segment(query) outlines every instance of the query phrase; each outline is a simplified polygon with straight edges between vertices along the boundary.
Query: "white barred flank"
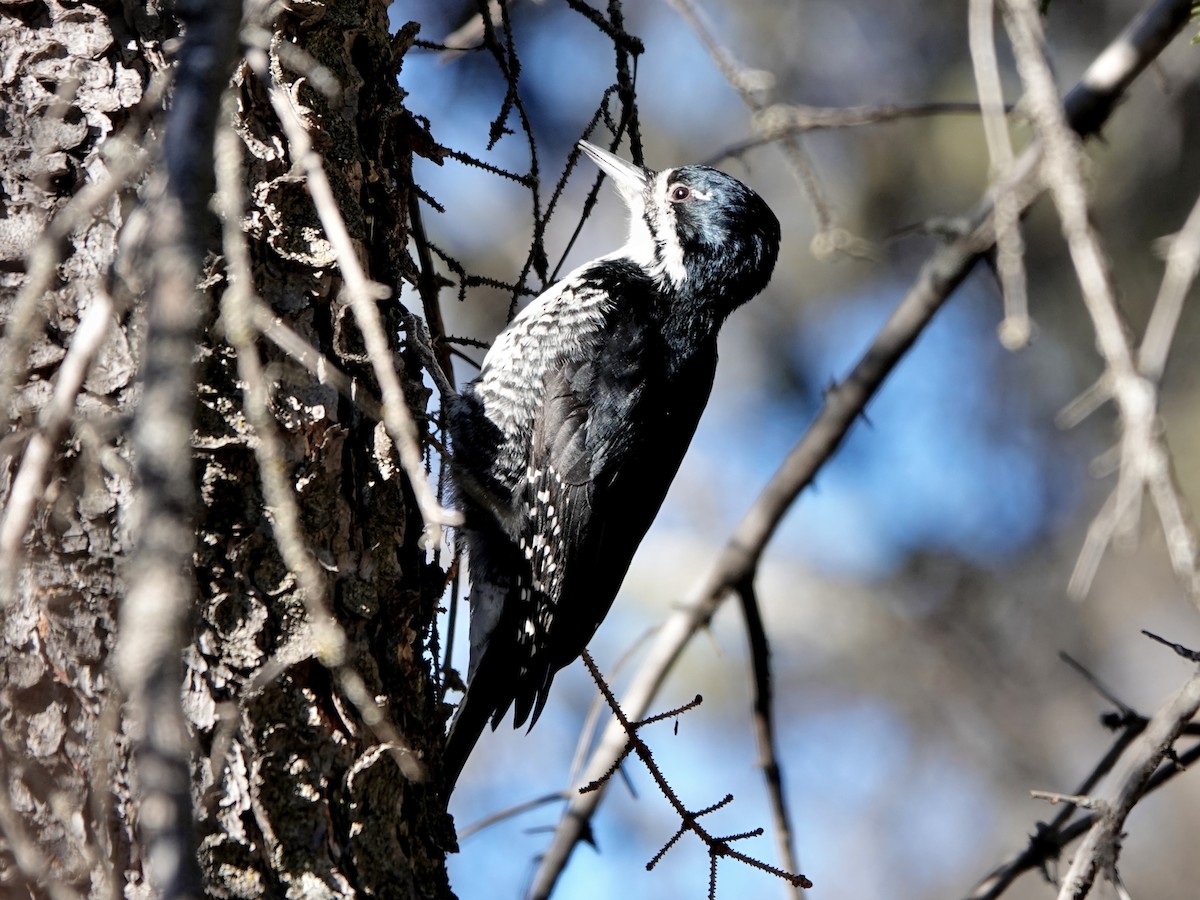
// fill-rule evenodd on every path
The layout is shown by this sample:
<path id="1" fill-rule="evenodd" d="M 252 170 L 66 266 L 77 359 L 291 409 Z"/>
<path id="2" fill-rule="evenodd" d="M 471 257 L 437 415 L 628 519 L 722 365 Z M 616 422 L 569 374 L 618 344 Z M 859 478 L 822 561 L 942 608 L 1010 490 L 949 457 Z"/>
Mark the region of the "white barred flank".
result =
<path id="1" fill-rule="evenodd" d="M 585 353 L 595 337 L 601 333 L 611 299 L 598 287 L 586 283 L 584 275 L 598 260 L 579 267 L 541 295 L 516 316 L 508 328 L 498 337 L 486 356 L 479 377 L 471 388 L 482 403 L 486 415 L 506 438 L 497 461 L 499 469 L 514 476 L 524 470 L 534 418 L 544 398 L 546 375 L 556 360 Z"/>

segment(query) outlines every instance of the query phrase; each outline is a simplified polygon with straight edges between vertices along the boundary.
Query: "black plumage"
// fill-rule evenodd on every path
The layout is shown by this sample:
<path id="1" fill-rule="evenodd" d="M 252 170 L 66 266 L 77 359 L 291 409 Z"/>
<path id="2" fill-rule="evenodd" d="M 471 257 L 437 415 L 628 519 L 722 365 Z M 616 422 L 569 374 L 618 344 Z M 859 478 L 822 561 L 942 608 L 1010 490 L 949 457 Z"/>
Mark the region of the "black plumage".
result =
<path id="1" fill-rule="evenodd" d="M 471 652 L 467 693 L 453 722 L 443 760 L 443 779 L 449 790 L 487 722 L 495 727 L 512 706 L 515 726 L 538 719 L 555 673 L 578 657 L 610 608 L 639 543 L 655 517 L 693 435 L 711 389 L 717 361 L 717 333 L 728 314 L 765 288 L 777 257 L 779 223 L 758 195 L 731 177 L 708 167 L 689 166 L 658 173 L 638 168 L 584 142 L 583 149 L 612 177 L 631 211 L 631 238 L 620 250 L 580 267 L 534 301 L 497 339 L 479 374 L 451 409 L 452 471 L 465 522 L 462 532 L 471 570 Z"/>

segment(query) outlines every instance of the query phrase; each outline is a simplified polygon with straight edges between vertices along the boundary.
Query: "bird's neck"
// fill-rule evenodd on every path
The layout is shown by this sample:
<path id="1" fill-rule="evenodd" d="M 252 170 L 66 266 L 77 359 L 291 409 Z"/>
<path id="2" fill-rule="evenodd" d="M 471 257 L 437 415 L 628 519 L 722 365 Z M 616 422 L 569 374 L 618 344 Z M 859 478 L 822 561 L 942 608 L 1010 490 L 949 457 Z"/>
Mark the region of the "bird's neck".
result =
<path id="1" fill-rule="evenodd" d="M 663 342 L 666 346 L 668 361 L 681 366 L 698 354 L 709 354 L 715 352 L 717 335 L 725 317 L 719 303 L 713 303 L 710 298 L 693 292 L 687 284 L 673 290 L 656 293 L 657 305 L 656 314 Z"/>

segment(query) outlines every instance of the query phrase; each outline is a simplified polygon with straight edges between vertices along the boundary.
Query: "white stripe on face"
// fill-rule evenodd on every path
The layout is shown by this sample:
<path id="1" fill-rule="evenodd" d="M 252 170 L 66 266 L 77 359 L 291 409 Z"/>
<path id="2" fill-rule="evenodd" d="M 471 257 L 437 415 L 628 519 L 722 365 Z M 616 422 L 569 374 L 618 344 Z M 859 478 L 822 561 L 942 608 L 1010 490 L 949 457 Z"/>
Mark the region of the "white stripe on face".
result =
<path id="1" fill-rule="evenodd" d="M 650 277 L 664 287 L 678 288 L 687 278 L 682 247 L 677 237 L 675 204 L 668 199 L 668 187 L 675 170 L 666 170 L 655 177 L 637 205 L 630 204 L 630 234 L 625 246 L 609 256 L 616 257 L 625 256 L 645 269 Z"/>

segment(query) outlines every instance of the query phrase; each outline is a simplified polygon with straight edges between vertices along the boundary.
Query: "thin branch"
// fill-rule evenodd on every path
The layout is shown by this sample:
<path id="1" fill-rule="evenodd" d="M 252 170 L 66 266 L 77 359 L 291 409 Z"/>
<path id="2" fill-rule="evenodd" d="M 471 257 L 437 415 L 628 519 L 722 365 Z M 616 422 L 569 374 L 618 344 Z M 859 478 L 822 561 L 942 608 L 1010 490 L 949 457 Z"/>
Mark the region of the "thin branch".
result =
<path id="1" fill-rule="evenodd" d="M 603 695 L 598 694 L 590 705 L 584 720 L 569 769 L 569 783 L 573 784 L 578 782 L 578 778 L 587 759 L 587 753 L 593 742 L 605 705 Z M 657 626 L 651 626 L 635 639 L 626 649 L 610 669 L 610 676 L 615 678 L 625 667 L 657 631 Z"/>
<path id="2" fill-rule="evenodd" d="M 461 515 L 440 506 L 426 476 L 417 428 L 400 382 L 376 302 L 390 294 L 387 288 L 369 281 L 358 259 L 353 242 L 338 208 L 320 156 L 314 151 L 294 94 L 275 84 L 270 90 L 271 101 L 288 140 L 293 161 L 305 171 L 307 186 L 342 273 L 348 299 L 363 337 L 372 368 L 380 386 L 383 418 L 388 433 L 396 447 L 426 525 L 426 539 L 431 544 L 441 544 L 441 526 L 460 524 Z"/>
<path id="3" fill-rule="evenodd" d="M 42 499 L 52 459 L 69 428 L 75 411 L 77 398 L 91 366 L 113 324 L 113 303 L 107 293 L 98 289 L 92 295 L 92 302 L 84 314 L 57 372 L 54 392 L 50 401 L 42 410 L 38 429 L 30 437 L 18 471 L 13 481 L 0 523 L 0 609 L 12 602 L 18 574 L 24 558 L 24 540 L 37 502 Z"/>
<path id="4" fill-rule="evenodd" d="M 1119 471 L 1110 522 L 1100 533 L 1104 538 L 1136 533 L 1144 493 L 1148 491 L 1162 521 L 1171 564 L 1195 604 L 1200 605 L 1200 541 L 1192 527 L 1186 503 L 1175 482 L 1158 412 L 1158 384 L 1141 373 L 1127 327 L 1118 305 L 1112 274 L 1098 234 L 1091 223 L 1079 144 L 1059 98 L 1050 64 L 1046 57 L 1040 15 L 1033 0 L 1006 0 L 1006 21 L 1020 73 L 1026 85 L 1025 104 L 1045 147 L 1044 176 L 1058 213 L 1083 296 L 1108 373 L 1108 385 L 1120 415 L 1122 433 Z M 1182 2 L 1174 6 L 1182 8 L 1185 22 L 1191 6 Z M 1086 590 L 1087 581 L 1075 585 Z"/>
<path id="5" fill-rule="evenodd" d="M 532 269 L 545 279 L 547 265 L 544 242 L 547 219 L 541 212 L 539 157 L 531 123 L 519 87 L 521 67 L 515 48 L 508 7 L 503 2 L 499 6 L 499 21 L 494 25 L 488 18 L 483 20 L 483 39 L 508 87 L 498 114 L 492 123 L 488 146 L 489 151 L 506 134 L 511 132 L 507 125 L 508 117 L 515 111 L 529 151 L 529 170 L 524 181 L 529 190 L 532 207 L 533 232 L 529 252 L 518 276 L 509 311 L 509 319 L 515 314 L 516 303 L 526 287 L 529 273 Z M 482 9 L 483 0 L 476 0 Z"/>
<path id="6" fill-rule="evenodd" d="M 1192 662 L 1200 662 L 1200 652 L 1185 646 L 1179 643 L 1170 641 L 1152 632 L 1143 629 L 1141 633 L 1152 640 L 1170 648 L 1179 656 Z"/>
<path id="7" fill-rule="evenodd" d="M 297 363 L 316 377 L 318 384 L 328 384 L 353 403 L 368 417 L 377 421 L 384 421 L 381 403 L 354 378 L 343 371 L 336 364 L 288 325 L 259 298 L 251 296 L 244 299 L 250 308 L 254 328 Z"/>
<path id="8" fill-rule="evenodd" d="M 182 706 L 183 666 L 181 652 L 197 586 L 191 568 L 195 544 L 194 507 L 196 500 L 191 438 L 196 401 L 193 363 L 205 296 L 197 287 L 213 176 L 213 147 L 221 98 L 232 73 L 242 8 L 239 0 L 220 0 L 202 5 L 181 5 L 177 11 L 184 27 L 174 91 L 164 130 L 162 159 L 165 176 L 145 212 L 153 217 L 143 370 L 143 391 L 134 415 L 130 441 L 137 489 L 127 591 L 120 602 L 114 669 L 126 702 L 125 729 L 130 738 L 134 763 L 139 849 L 151 890 L 166 900 L 201 897 L 204 888 L 196 853 L 191 787 L 192 748 Z"/>
<path id="9" fill-rule="evenodd" d="M 433 261 L 429 243 L 424 227 L 420 206 L 420 199 L 413 191 L 409 196 L 409 227 L 412 240 L 416 247 L 419 265 L 417 286 L 422 302 L 423 313 L 438 363 L 450 387 L 454 386 L 454 371 L 449 347 L 446 342 L 445 327 L 439 300 L 439 280 Z"/>
<path id="10" fill-rule="evenodd" d="M 761 110 L 755 117 L 755 125 L 763 142 L 775 141 L 784 136 L 818 130 L 835 129 L 881 124 L 910 119 L 947 115 L 978 115 L 982 112 L 986 113 L 987 107 L 973 102 L 929 102 L 914 104 L 888 104 L 848 107 L 821 107 L 799 104 L 775 104 Z M 1001 117 L 1010 110 L 1000 102 L 998 110 Z"/>
<path id="11" fill-rule="evenodd" d="M 29 348 L 45 324 L 45 305 L 41 302 L 58 277 L 58 268 L 71 233 L 90 225 L 96 216 L 117 194 L 133 185 L 149 168 L 155 158 L 156 138 L 147 135 L 148 119 L 160 110 L 163 97 L 172 80 L 174 69 L 154 73 L 128 124 L 107 142 L 103 174 L 97 180 L 86 183 L 57 210 L 27 255 L 27 272 L 4 324 L 4 333 L 0 340 L 0 417 L 7 419 L 12 413 L 11 403 L 17 382 L 24 372 Z"/>
<path id="12" fill-rule="evenodd" d="M 1118 709 L 1123 717 L 1135 715 L 1134 710 L 1120 699 L 1114 692 L 1105 685 L 1088 669 L 1066 652 L 1060 652 L 1058 657 L 1076 672 L 1102 697 Z"/>
<path id="13" fill-rule="evenodd" d="M 1066 807 L 1057 813 L 1050 823 L 1038 823 L 1034 834 L 1025 848 L 996 867 L 974 887 L 966 900 L 996 900 L 1021 874 L 1033 868 L 1044 868 L 1050 860 L 1057 858 L 1064 847 L 1089 827 L 1094 819 L 1086 818 L 1087 824 L 1080 828 L 1079 820 L 1071 822 L 1077 806 L 1068 799 Z M 1119 730 L 1116 739 L 1070 796 L 1092 799 L 1092 793 L 1120 760 L 1132 743 L 1145 729 L 1149 720 L 1123 702 L 1092 673 L 1067 654 L 1061 652 L 1060 657 L 1086 680 L 1098 694 L 1116 707 L 1117 713 L 1107 713 L 1100 718 L 1107 728 Z M 1156 778 L 1146 790 L 1157 786 L 1164 779 Z"/>
<path id="14" fill-rule="evenodd" d="M 246 46 L 265 54 L 272 54 L 289 70 L 304 77 L 307 83 L 330 100 L 337 101 L 342 95 L 341 84 L 330 69 L 323 65 L 304 48 L 285 37 L 282 32 L 272 31 L 257 24 L 249 23 L 242 28 L 241 37 Z"/>
<path id="15" fill-rule="evenodd" d="M 841 107 L 821 107 L 798 104 L 775 104 L 765 108 L 755 115 L 756 135 L 727 147 L 708 158 L 706 164 L 715 165 L 728 158 L 741 157 L 749 151 L 777 141 L 783 136 L 800 135 L 810 131 L 867 126 L 911 119 L 945 115 L 979 115 L 980 104 L 968 102 L 928 102 L 915 104 L 884 104 L 873 106 Z"/>
<path id="16" fill-rule="evenodd" d="M 4 334 L 0 344 L 0 415 L 9 416 L 16 383 L 23 373 L 29 348 L 44 323 L 44 307 L 42 301 L 56 279 L 66 240 L 73 231 L 85 225 L 103 205 L 146 170 L 151 155 L 131 145 L 126 152 L 113 152 L 107 176 L 99 181 L 87 184 L 62 207 L 44 230 L 27 257 L 28 273 L 21 286 L 11 312 L 5 323 Z M 113 139 L 114 150 L 120 139 Z"/>
<path id="17" fill-rule="evenodd" d="M 1096 809 L 1102 804 L 1091 796 L 1075 794 L 1065 794 L 1053 791 L 1033 789 L 1029 792 L 1032 799 L 1044 800 L 1052 805 L 1067 804 L 1073 808 Z"/>
<path id="18" fill-rule="evenodd" d="M 796 131 L 787 131 L 777 136 L 786 160 L 796 180 L 808 198 L 817 220 L 817 232 L 812 241 L 813 252 L 820 257 L 843 251 L 862 254 L 861 242 L 836 226 L 831 205 L 825 197 L 812 160 Z M 725 78 L 737 92 L 751 112 L 755 125 L 759 128 L 759 118 L 768 108 L 764 97 L 775 80 L 770 73 L 743 67 L 726 47 L 720 43 L 692 0 L 666 0 L 698 37 Z"/>
<path id="19" fill-rule="evenodd" d="M 253 447 L 259 471 L 266 507 L 272 521 L 274 538 L 284 564 L 297 578 L 299 593 L 307 611 L 311 654 L 333 671 L 342 690 L 380 743 L 387 749 L 408 781 L 424 781 L 425 771 L 408 744 L 368 690 L 360 674 L 346 661 L 348 638 L 329 607 L 327 584 L 302 532 L 300 511 L 293 485 L 288 481 L 286 455 L 279 439 L 277 425 L 269 407 L 267 381 L 256 345 L 255 312 L 249 248 L 240 226 L 245 202 L 241 192 L 243 143 L 230 126 L 219 132 L 217 166 L 219 194 L 223 207 L 223 246 L 229 265 L 229 288 L 222 297 L 222 317 L 227 338 L 235 349 L 239 376 L 243 382 L 244 411 L 256 437 Z"/>
<path id="20" fill-rule="evenodd" d="M 457 830 L 457 838 L 461 842 L 476 834 L 496 824 L 549 804 L 567 799 L 569 794 L 565 791 L 558 791 L 522 802 L 487 816 Z"/>
<path id="21" fill-rule="evenodd" d="M 1075 597 L 1082 597 L 1086 595 L 1098 571 L 1104 555 L 1114 538 L 1118 529 L 1118 507 L 1116 490 L 1109 494 L 1101 508 L 1090 523 L 1068 582 L 1067 590 L 1069 595 Z"/>
<path id="22" fill-rule="evenodd" d="M 475 13 L 457 28 L 445 35 L 439 43 L 442 48 L 440 58 L 443 63 L 452 61 L 466 53 L 481 49 L 485 30 L 484 21 L 484 13 Z M 487 0 L 486 15 L 493 28 L 500 22 L 500 0 Z"/>
<path id="23" fill-rule="evenodd" d="M 1035 869 L 1044 869 L 1049 862 L 1059 857 L 1063 848 L 1091 829 L 1101 817 L 1095 813 L 1088 813 L 1061 827 L 1040 825 L 1027 846 L 998 865 L 970 891 L 964 900 L 997 900 L 1022 874 Z M 1178 756 L 1178 765 L 1160 766 L 1149 781 L 1144 793 L 1148 794 L 1171 781 L 1200 759 L 1200 743 Z"/>
<path id="24" fill-rule="evenodd" d="M 848 378 L 830 391 L 817 417 L 736 528 L 714 565 L 664 624 L 641 669 L 620 703 L 632 718 L 644 713 L 691 636 L 707 622 L 733 586 L 750 576 L 783 515 L 838 446 L 871 397 L 938 310 L 994 242 L 989 222 L 993 206 L 989 194 L 972 216 L 972 229 L 934 252 L 921 269 L 914 284 Z M 1141 16 L 1098 58 L 1066 100 L 1070 121 L 1082 135 L 1095 132 L 1129 84 L 1149 65 L 1188 21 L 1189 0 L 1161 0 Z M 545 894 L 553 886 L 602 799 L 602 790 L 574 799 L 562 817 L 535 877 L 535 885 Z M 1006 188 L 1017 192 L 1023 209 L 1037 197 L 1036 173 L 1040 150 L 1037 144 L 1024 151 Z M 582 777 L 588 781 L 604 772 L 626 747 L 624 732 L 614 724 L 606 730 Z"/>
<path id="25" fill-rule="evenodd" d="M 10 785 L 16 783 L 6 757 L 8 748 L 0 741 L 0 836 L 3 836 L 7 853 L 11 855 L 22 880 L 26 881 L 30 897 L 37 896 L 36 889 L 44 890 L 52 900 L 81 900 L 81 896 L 53 874 L 52 861 L 42 851 L 35 840 L 27 833 L 21 816 L 11 804 Z M 11 874 L 6 872 L 4 880 L 6 884 L 12 885 Z"/>
<path id="26" fill-rule="evenodd" d="M 1167 253 L 1167 264 L 1162 283 L 1138 353 L 1139 369 L 1145 377 L 1160 384 L 1166 367 L 1167 359 L 1187 295 L 1200 269 L 1200 198 L 1198 198 L 1180 231 L 1171 239 Z"/>
<path id="27" fill-rule="evenodd" d="M 1111 270 L 1098 236 L 1090 220 L 1088 199 L 1081 166 L 1081 150 L 1060 103 L 1050 63 L 1046 57 L 1040 15 L 1032 0 L 1006 0 L 1007 22 L 1019 70 L 1026 87 L 1025 103 L 1045 146 L 1043 165 L 1045 180 L 1060 217 L 1062 229 L 1097 336 L 1097 343 L 1111 373 L 1113 394 L 1124 417 L 1125 443 L 1117 513 L 1120 518 L 1130 512 L 1135 496 L 1140 500 L 1140 486 L 1133 467 L 1141 458 L 1151 440 L 1144 417 L 1153 414 L 1155 404 L 1138 376 L 1125 325 L 1118 307 Z"/>
<path id="28" fill-rule="evenodd" d="M 968 14 L 969 46 L 980 103 L 981 118 L 994 176 L 1007 171 L 1013 163 L 1014 154 L 1006 120 L 1007 109 L 1003 99 L 1003 91 L 995 47 L 994 22 L 994 0 L 970 0 Z"/>
<path id="29" fill-rule="evenodd" d="M 1076 812 L 1075 798 L 1086 798 L 1090 807 L 1096 807 L 1093 791 L 1112 770 L 1135 740 L 1144 732 L 1150 720 L 1123 702 L 1093 674 L 1066 653 L 1059 653 L 1062 659 L 1085 678 L 1095 691 L 1118 709 L 1118 713 L 1106 713 L 1100 718 L 1105 727 L 1119 731 L 1117 738 L 1071 795 L 1056 794 L 1055 798 L 1069 804 L 1048 824 L 1039 822 L 1027 846 L 997 866 L 975 886 L 965 900 L 996 900 L 1022 873 L 1035 868 L 1045 868 L 1050 861 L 1058 858 L 1063 848 L 1090 828 L 1097 816 L 1086 816 L 1071 822 Z M 1147 793 L 1164 783 L 1184 768 L 1200 754 L 1200 746 L 1196 746 L 1179 758 L 1179 766 L 1160 767 L 1146 787 Z M 1182 732 L 1193 736 L 1200 730 L 1194 725 L 1187 725 Z"/>
<path id="30" fill-rule="evenodd" d="M 680 818 L 680 829 L 666 843 L 646 866 L 651 870 L 686 831 L 693 833 L 706 845 L 710 858 L 709 897 L 715 896 L 716 880 L 716 859 L 731 858 L 774 876 L 795 887 L 812 887 L 811 882 L 801 874 L 777 868 L 732 848 L 730 842 L 762 834 L 762 829 L 724 837 L 715 836 L 700 824 L 699 819 L 728 805 L 734 799 L 730 793 L 710 806 L 697 810 L 687 808 L 669 783 L 654 759 L 649 747 L 640 737 L 639 731 L 643 726 L 677 716 L 699 705 L 700 698 L 675 710 L 640 721 L 632 721 L 625 713 L 588 652 L 584 650 L 582 656 L 585 665 L 614 715 L 615 721 L 626 735 L 627 747 L 621 758 L 632 752 L 643 762 L 658 788 Z M 613 765 L 601 779 L 579 788 L 581 793 L 598 792 L 617 769 Z M 530 896 L 535 900 L 547 900 L 549 893 L 536 882 Z"/>
<path id="31" fill-rule="evenodd" d="M 755 689 L 753 707 L 753 715 L 759 755 L 759 765 L 762 770 L 775 823 L 776 842 L 782 867 L 788 871 L 800 871 L 794 848 L 794 838 L 785 798 L 782 770 L 779 761 L 774 724 L 773 693 L 769 642 L 763 621 L 753 580 L 749 578 L 738 584 L 737 590 L 746 624 L 747 638 L 750 647 Z M 798 884 L 790 884 L 790 892 L 793 897 L 801 897 L 803 892 Z"/>
<path id="32" fill-rule="evenodd" d="M 992 179 L 1006 177 L 1013 165 L 1014 153 L 1006 119 L 1006 110 L 995 47 L 994 24 L 994 0 L 969 0 L 969 45 L 981 107 L 983 128 L 989 154 Z M 999 329 L 1000 342 L 1011 351 L 1024 347 L 1031 337 L 1032 326 L 1029 318 L 1023 243 L 1020 228 L 1019 210 L 1011 193 L 1005 192 L 997 198 L 995 218 L 996 226 L 996 267 L 1005 309 L 1005 317 Z"/>
<path id="33" fill-rule="evenodd" d="M 1059 900 L 1080 900 L 1087 896 L 1098 872 L 1107 872 L 1118 851 L 1118 844 L 1128 814 L 1149 788 L 1151 779 L 1185 726 L 1200 709 L 1200 671 L 1197 671 L 1151 718 L 1144 731 L 1130 747 L 1121 770 L 1115 776 L 1114 786 L 1096 799 L 1103 811 L 1092 825 L 1083 843 L 1077 850 L 1058 894 Z"/>

